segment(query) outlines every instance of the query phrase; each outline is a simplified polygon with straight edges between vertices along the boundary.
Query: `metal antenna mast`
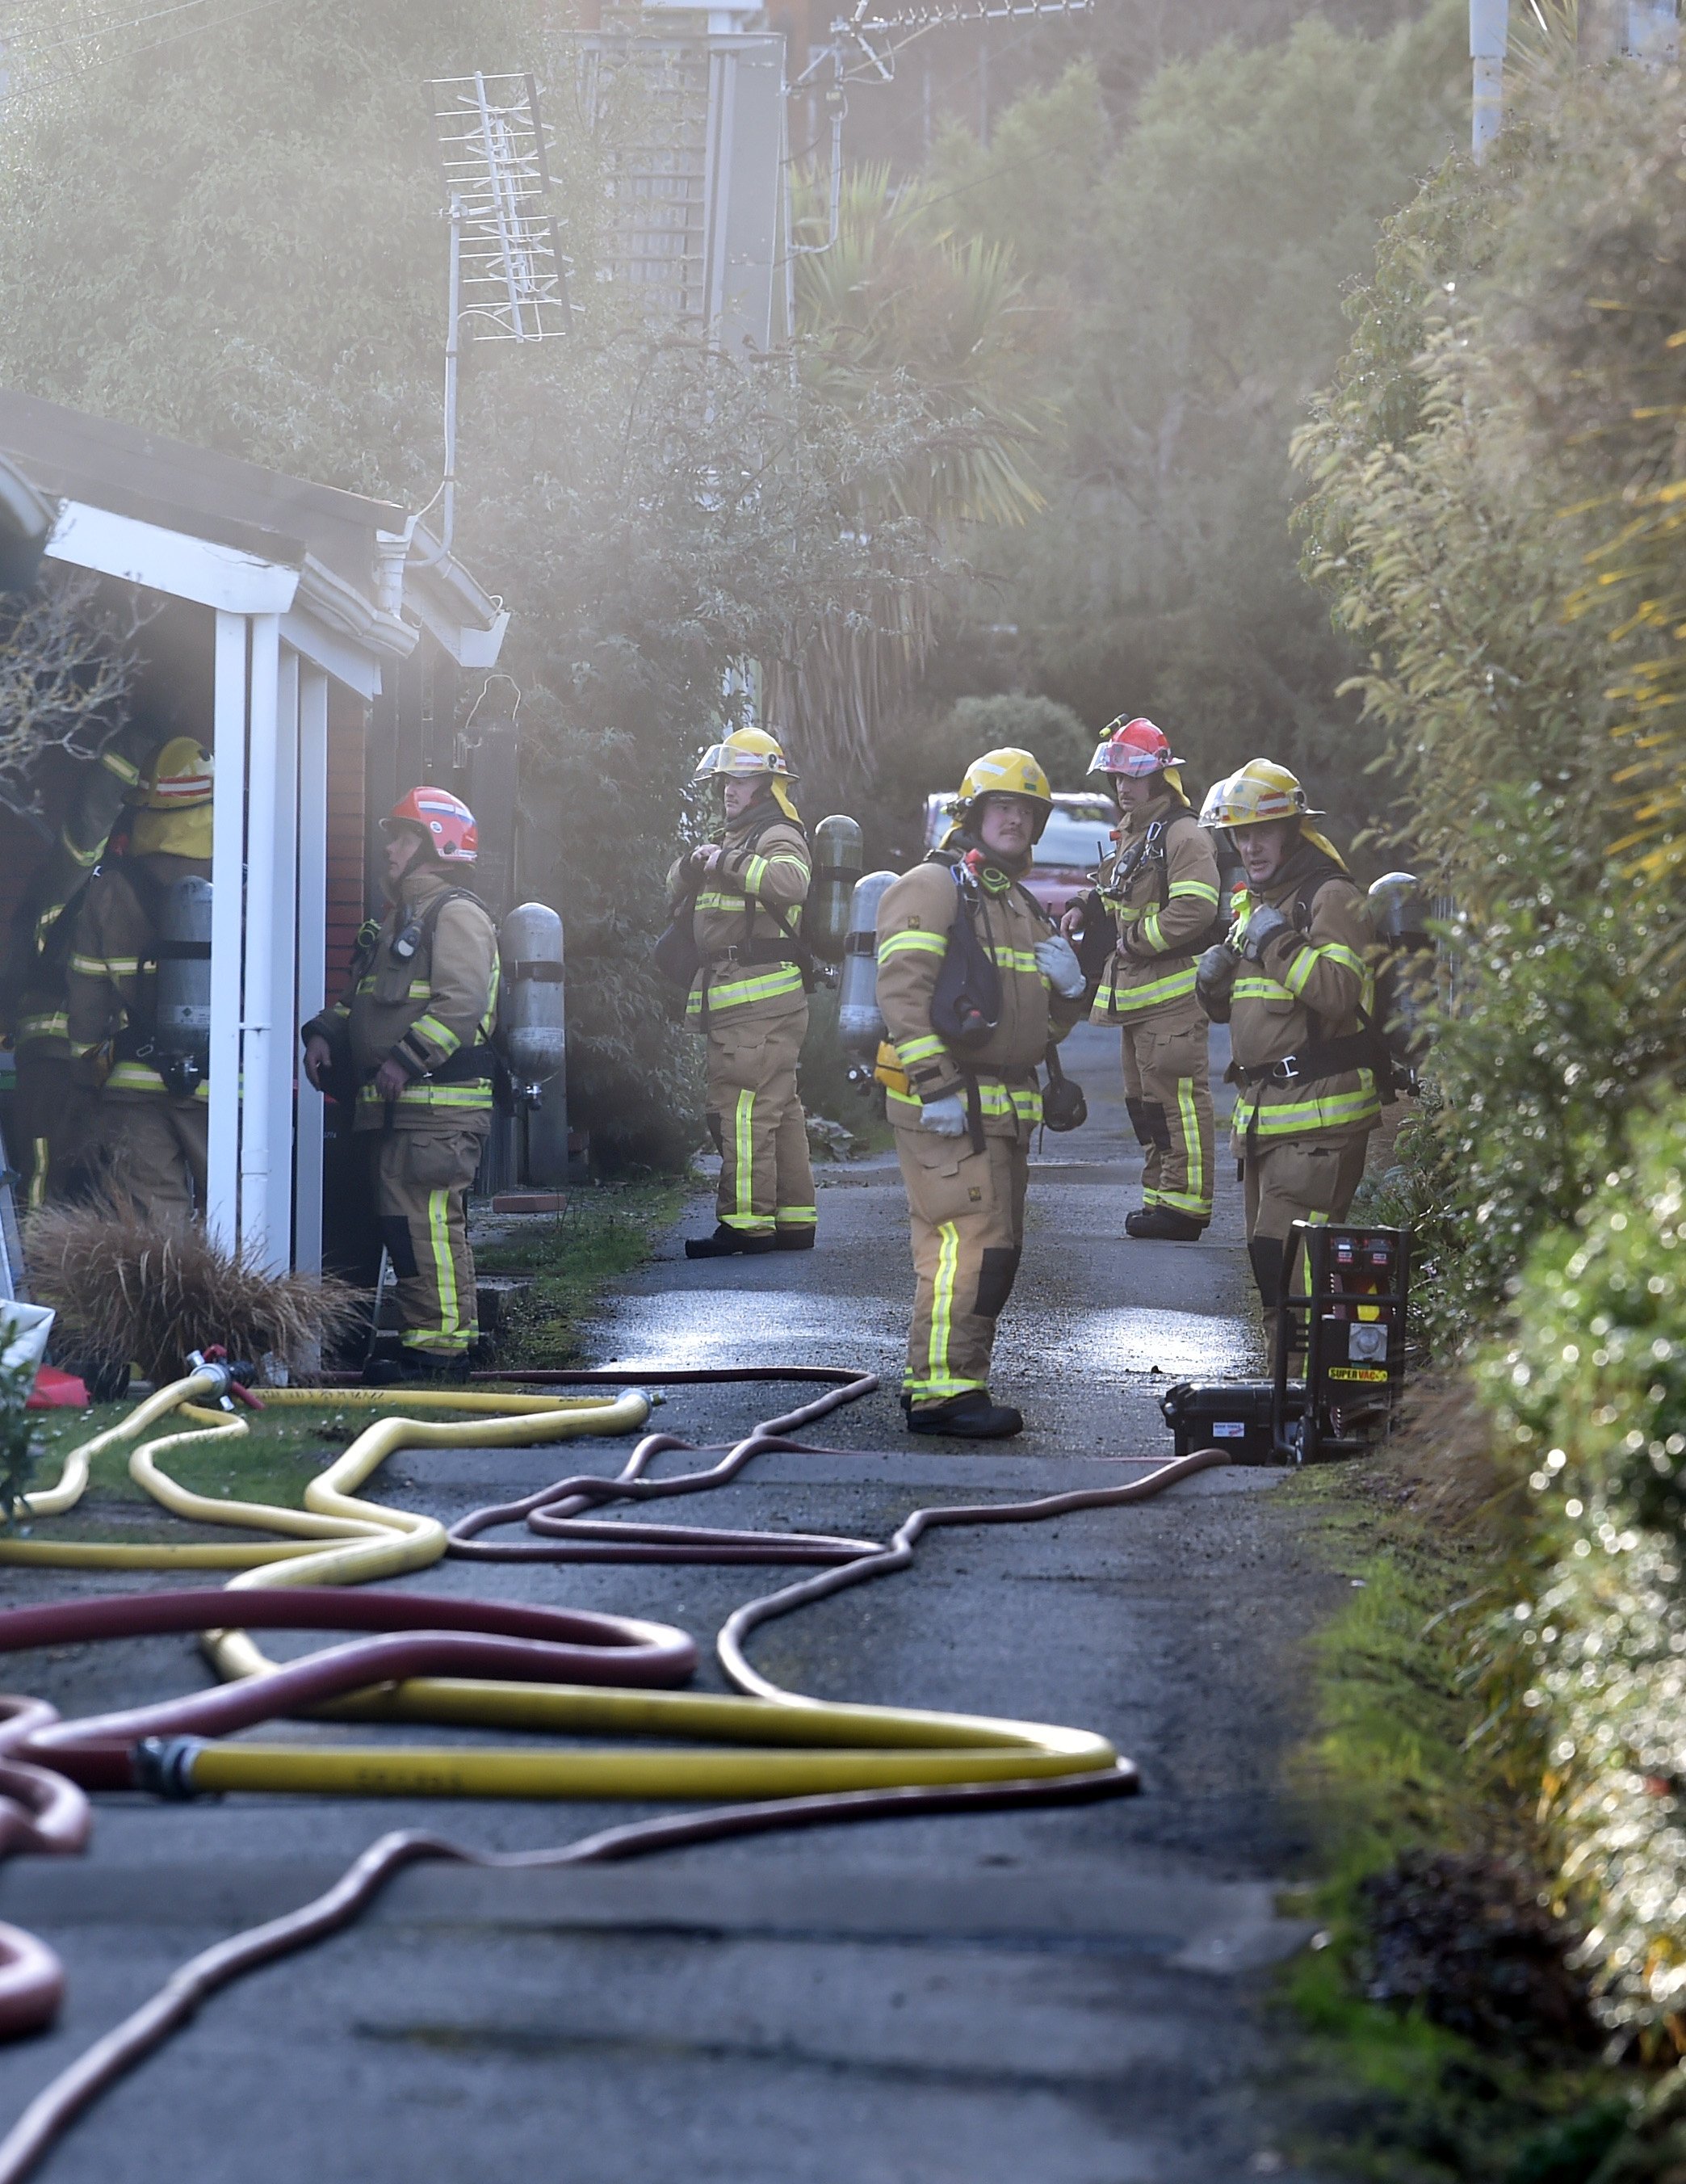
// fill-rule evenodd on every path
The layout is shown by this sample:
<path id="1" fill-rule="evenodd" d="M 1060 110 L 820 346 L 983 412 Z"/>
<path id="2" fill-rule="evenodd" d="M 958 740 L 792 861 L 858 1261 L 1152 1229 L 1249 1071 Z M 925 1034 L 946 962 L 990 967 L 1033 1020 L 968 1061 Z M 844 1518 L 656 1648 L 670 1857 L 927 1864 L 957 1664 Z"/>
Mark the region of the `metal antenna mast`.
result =
<path id="1" fill-rule="evenodd" d="M 448 551 L 453 536 L 460 332 L 471 320 L 476 338 L 536 343 L 568 332 L 571 312 L 566 288 L 566 260 L 558 244 L 554 220 L 543 208 L 551 187 L 536 79 L 531 73 L 487 75 L 478 71 L 471 76 L 430 83 L 435 142 L 448 194 L 450 246 L 444 398 L 444 472 L 440 491 L 442 535 L 434 560 Z"/>
<path id="2" fill-rule="evenodd" d="M 902 6 L 877 5 L 874 0 L 855 0 L 849 14 L 833 19 L 829 43 L 813 51 L 809 65 L 792 86 L 793 91 L 806 87 L 828 66 L 832 81 L 826 98 L 831 117 L 830 232 L 825 243 L 793 246 L 793 256 L 823 254 L 835 245 L 840 230 L 845 86 L 851 82 L 890 83 L 894 80 L 896 58 L 902 47 L 932 30 L 1004 20 L 1061 17 L 1092 12 L 1096 0 L 912 0 Z"/>

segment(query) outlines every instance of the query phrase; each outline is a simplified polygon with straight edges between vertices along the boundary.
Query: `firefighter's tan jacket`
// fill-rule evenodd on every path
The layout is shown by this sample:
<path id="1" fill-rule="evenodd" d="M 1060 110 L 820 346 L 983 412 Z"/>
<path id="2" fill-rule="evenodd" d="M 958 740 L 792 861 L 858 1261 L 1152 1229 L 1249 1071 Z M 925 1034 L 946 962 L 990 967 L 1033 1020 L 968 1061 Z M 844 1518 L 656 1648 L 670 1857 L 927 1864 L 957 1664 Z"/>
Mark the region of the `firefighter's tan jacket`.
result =
<path id="1" fill-rule="evenodd" d="M 1244 896 L 1231 942 L 1238 950 L 1260 899 L 1288 915 L 1292 927 L 1266 941 L 1258 963 L 1242 961 L 1232 987 L 1232 1074 L 1239 1086 L 1233 1120 L 1235 1151 L 1244 1158 L 1246 1147 L 1321 1133 L 1366 1131 L 1380 1119 L 1380 1102 L 1373 1069 L 1360 1067 L 1312 1077 L 1299 1067 L 1296 1057 L 1361 1030 L 1360 1014 L 1373 1015 L 1375 938 L 1366 900 L 1355 883 L 1317 850 L 1302 844 L 1259 896 Z M 1305 930 L 1299 924 L 1302 900 L 1310 910 Z"/>
<path id="2" fill-rule="evenodd" d="M 1065 1002 L 1054 994 L 1035 961 L 1034 948 L 1054 931 L 1041 908 L 1021 885 L 993 894 L 968 883 L 963 893 L 981 905 L 971 912 L 980 939 L 1001 973 L 1002 1006 L 999 1024 L 985 1045 L 954 1053 L 932 1028 L 930 1006 L 962 899 L 953 857 L 940 852 L 897 879 L 882 898 L 877 922 L 877 999 L 887 1029 L 910 1084 L 907 1093 L 887 1086 L 888 1116 L 898 1128 L 917 1128 L 922 1103 L 954 1094 L 969 1101 L 969 1079 L 976 1080 L 985 1134 L 1008 1136 L 1027 1133 L 1042 1120 L 1042 1095 L 1037 1072 L 1051 1039 L 1063 1035 L 1082 1010 L 1082 1001 Z"/>
<path id="3" fill-rule="evenodd" d="M 78 1061 L 109 1045 L 113 1061 L 103 1084 L 106 1094 L 170 1096 L 164 1078 L 139 1049 L 147 1045 L 155 1027 L 156 958 L 159 936 L 150 903 L 179 879 L 211 878 L 209 860 L 154 853 L 142 857 L 114 856 L 95 871 L 77 914 L 68 973 L 67 1028 L 70 1056 Z M 192 1096 L 208 1101 L 209 1084 L 202 1080 Z"/>
<path id="4" fill-rule="evenodd" d="M 427 929 L 426 912 L 437 898 L 459 886 L 453 876 L 429 863 L 406 872 L 377 933 L 359 953 L 351 987 L 342 1001 L 303 1028 L 306 1039 L 314 1033 L 333 1045 L 347 1041 L 358 1087 L 353 1129 L 442 1128 L 488 1123 L 493 1101 L 491 1037 L 496 1023 L 500 969 L 495 924 L 484 905 L 462 893 L 444 905 Z M 410 1079 L 395 1102 L 383 1102 L 370 1080 L 389 1056 L 404 1067 Z M 415 952 L 406 958 L 393 950 L 406 933 L 415 936 Z"/>
<path id="5" fill-rule="evenodd" d="M 788 1017 L 807 1006 L 801 968 L 789 957 L 810 889 L 812 866 L 809 846 L 800 828 L 780 815 L 767 822 L 765 803 L 759 801 L 723 831 L 721 858 L 702 878 L 693 903 L 693 937 L 703 965 L 687 1000 L 687 1022 L 695 1029 L 728 1016 L 735 1026 Z M 669 872 L 669 898 L 677 910 L 690 890 L 688 859 L 680 858 Z"/>
<path id="6" fill-rule="evenodd" d="M 1107 1024 L 1194 996 L 1198 946 L 1216 916 L 1220 900 L 1219 875 L 1210 833 L 1199 826 L 1185 801 L 1165 791 L 1126 813 L 1114 852 L 1102 863 L 1099 892 L 1114 920 L 1118 944 L 1102 975 L 1091 1021 Z M 1164 829 L 1131 873 L 1128 869 L 1152 826 Z M 1120 873 L 1127 873 L 1120 893 L 1113 892 Z"/>

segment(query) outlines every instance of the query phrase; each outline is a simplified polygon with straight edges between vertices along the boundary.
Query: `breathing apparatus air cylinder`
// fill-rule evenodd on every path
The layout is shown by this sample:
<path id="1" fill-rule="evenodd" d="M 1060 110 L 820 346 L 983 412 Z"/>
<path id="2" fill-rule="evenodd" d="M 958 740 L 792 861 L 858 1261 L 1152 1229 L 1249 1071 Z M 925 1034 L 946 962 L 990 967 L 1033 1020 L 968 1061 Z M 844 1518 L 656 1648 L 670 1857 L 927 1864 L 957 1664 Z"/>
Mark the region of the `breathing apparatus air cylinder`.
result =
<path id="1" fill-rule="evenodd" d="M 860 825 L 846 815 L 831 815 L 820 822 L 813 835 L 814 864 L 811 884 L 803 923 L 804 937 L 813 956 L 825 965 L 837 966 L 843 962 L 849 928 L 852 897 L 864 866 L 864 840 Z"/>
<path id="2" fill-rule="evenodd" d="M 192 875 L 173 882 L 164 891 L 159 906 L 153 1047 L 157 1067 L 170 1089 L 180 1095 L 191 1095 L 208 1075 L 211 1028 L 213 887 L 209 880 Z"/>
<path id="3" fill-rule="evenodd" d="M 865 876 L 856 883 L 851 896 L 838 991 L 838 1034 L 847 1054 L 870 1074 L 888 1032 L 877 1001 L 876 922 L 882 899 L 898 875 L 885 870 Z"/>
<path id="4" fill-rule="evenodd" d="M 1433 998 L 1434 951 L 1428 905 L 1415 875 L 1397 871 L 1384 875 L 1370 887 L 1367 895 L 1373 929 L 1385 952 L 1377 974 L 1377 1016 L 1399 1083 L 1414 1091 L 1416 1073 L 1427 1056 L 1431 1043 L 1427 1006 Z"/>
<path id="5" fill-rule="evenodd" d="M 530 1109 L 540 1106 L 545 1084 L 563 1072 L 565 1067 L 565 977 L 564 934 L 561 917 L 548 905 L 531 901 L 513 908 L 503 921 L 498 937 L 502 971 L 496 1042 L 510 1076 L 517 1099 Z"/>

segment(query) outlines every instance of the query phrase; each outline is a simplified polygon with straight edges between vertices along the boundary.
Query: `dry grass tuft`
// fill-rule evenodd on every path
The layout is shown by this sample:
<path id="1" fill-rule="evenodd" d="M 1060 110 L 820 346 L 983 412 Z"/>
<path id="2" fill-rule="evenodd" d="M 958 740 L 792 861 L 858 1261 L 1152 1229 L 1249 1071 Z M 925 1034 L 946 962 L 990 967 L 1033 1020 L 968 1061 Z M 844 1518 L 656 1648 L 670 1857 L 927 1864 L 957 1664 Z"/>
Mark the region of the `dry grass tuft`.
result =
<path id="1" fill-rule="evenodd" d="M 1422 1374 L 1410 1390 L 1398 1428 L 1373 1462 L 1374 1483 L 1386 1498 L 1409 1505 L 1421 1518 L 1454 1536 L 1507 1536 L 1516 1524 L 1518 1483 L 1504 1466 L 1494 1448 L 1491 1420 L 1480 1405 L 1469 1375 L 1460 1373 Z"/>
<path id="2" fill-rule="evenodd" d="M 188 1351 L 221 1343 L 231 1357 L 254 1362 L 270 1357 L 295 1375 L 312 1370 L 324 1347 L 345 1333 L 364 1307 L 357 1292 L 344 1282 L 296 1273 L 276 1277 L 256 1270 L 214 1242 L 201 1227 L 161 1228 L 147 1224 L 126 1201 L 43 1207 L 31 1217 L 25 1232 L 25 1255 L 36 1298 L 57 1310 L 68 1348 L 117 1366 L 131 1362 L 155 1383 L 178 1378 Z"/>

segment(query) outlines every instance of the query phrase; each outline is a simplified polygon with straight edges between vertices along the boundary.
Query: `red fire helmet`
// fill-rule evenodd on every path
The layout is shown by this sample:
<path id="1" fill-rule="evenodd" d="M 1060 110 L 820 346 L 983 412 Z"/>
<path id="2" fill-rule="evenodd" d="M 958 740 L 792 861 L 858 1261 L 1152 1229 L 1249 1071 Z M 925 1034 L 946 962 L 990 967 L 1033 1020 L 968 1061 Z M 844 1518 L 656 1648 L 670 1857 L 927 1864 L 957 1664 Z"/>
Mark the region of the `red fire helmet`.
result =
<path id="1" fill-rule="evenodd" d="M 477 858 L 477 823 L 470 808 L 449 792 L 424 784 L 411 789 L 393 808 L 381 825 L 385 833 L 401 824 L 417 827 L 426 834 L 434 855 L 444 863 L 474 863 Z"/>
<path id="2" fill-rule="evenodd" d="M 1089 772 L 1091 775 L 1119 774 L 1139 778 L 1175 767 L 1183 763 L 1172 755 L 1170 744 L 1161 731 L 1149 719 L 1139 717 L 1115 720 L 1098 746 Z"/>

